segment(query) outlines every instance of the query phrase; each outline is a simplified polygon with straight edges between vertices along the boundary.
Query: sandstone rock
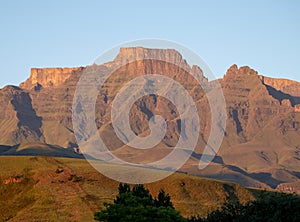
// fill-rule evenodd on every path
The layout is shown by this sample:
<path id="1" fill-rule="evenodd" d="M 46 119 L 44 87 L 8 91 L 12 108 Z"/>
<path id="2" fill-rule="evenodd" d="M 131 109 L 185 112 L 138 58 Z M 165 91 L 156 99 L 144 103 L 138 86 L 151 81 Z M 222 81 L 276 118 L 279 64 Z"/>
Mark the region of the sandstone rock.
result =
<path id="1" fill-rule="evenodd" d="M 73 73 L 83 68 L 81 67 L 77 67 L 75 68 L 32 68 L 31 71 L 30 77 L 24 82 L 20 84 L 20 87 L 26 89 L 31 90 L 32 88 L 37 86 L 46 88 L 59 86 L 60 85 L 66 81 Z"/>
<path id="2" fill-rule="evenodd" d="M 239 67 L 235 64 L 231 66 L 227 71 L 224 78 L 226 79 L 227 78 L 239 78 L 240 76 L 247 75 L 257 76 L 258 75 L 257 71 L 254 70 L 247 66 L 243 66 L 239 68 L 237 68 Z"/>
<path id="3" fill-rule="evenodd" d="M 18 183 L 22 182 L 23 178 L 23 175 L 18 175 L 16 176 L 10 177 L 2 181 L 4 182 L 1 182 L 5 185 L 7 185 L 13 183 Z"/>
<path id="4" fill-rule="evenodd" d="M 113 61 L 119 63 L 123 64 L 134 61 L 142 60 L 147 59 L 155 59 L 159 61 L 171 62 L 175 64 L 185 64 L 187 65 L 186 61 L 184 60 L 179 52 L 173 49 L 164 49 L 166 50 L 158 49 L 154 49 L 139 47 L 130 47 L 126 48 L 121 48 L 119 53 Z"/>
<path id="5" fill-rule="evenodd" d="M 285 98 L 282 102 L 282 105 L 285 106 L 291 107 L 292 105 L 290 100 L 286 99 Z"/>
<path id="6" fill-rule="evenodd" d="M 260 76 L 261 79 L 263 83 L 272 87 L 284 93 L 291 95 L 291 96 L 300 97 L 300 83 L 295 81 L 285 79 L 281 79 L 271 78 L 264 76 Z"/>
<path id="7" fill-rule="evenodd" d="M 296 105 L 295 108 L 295 112 L 300 112 L 300 105 Z"/>

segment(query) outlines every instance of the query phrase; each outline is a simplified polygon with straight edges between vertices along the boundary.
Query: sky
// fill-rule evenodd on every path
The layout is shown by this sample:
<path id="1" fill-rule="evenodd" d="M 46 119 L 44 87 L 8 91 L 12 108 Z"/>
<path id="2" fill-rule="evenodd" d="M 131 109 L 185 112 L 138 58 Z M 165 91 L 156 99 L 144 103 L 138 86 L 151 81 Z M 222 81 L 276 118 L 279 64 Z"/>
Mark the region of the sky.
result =
<path id="1" fill-rule="evenodd" d="M 264 75 L 279 78 L 286 78 L 300 81 L 299 63 L 300 59 L 300 1 L 270 1 L 264 0 L 240 1 L 236 0 L 218 1 L 179 1 L 173 0 L 129 1 L 57 0 L 48 1 L 18 0 L 0 0 L 0 61 L 1 69 L 0 88 L 8 84 L 17 85 L 28 78 L 32 67 L 71 67 L 89 65 L 100 55 L 115 46 L 132 40 L 150 38 L 169 40 L 188 47 L 204 59 L 217 77 L 222 77 L 228 68 L 233 64 L 240 66 L 247 65 Z"/>

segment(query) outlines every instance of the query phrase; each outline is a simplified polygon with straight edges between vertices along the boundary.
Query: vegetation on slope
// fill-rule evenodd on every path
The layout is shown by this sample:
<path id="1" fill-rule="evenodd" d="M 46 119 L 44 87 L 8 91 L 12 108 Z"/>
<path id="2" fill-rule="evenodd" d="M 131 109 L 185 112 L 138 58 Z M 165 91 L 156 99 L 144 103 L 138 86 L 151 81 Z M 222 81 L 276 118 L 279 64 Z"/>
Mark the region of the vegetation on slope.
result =
<path id="1" fill-rule="evenodd" d="M 19 157 L 4 156 L 0 158 L 1 171 L 0 169 L 0 189 L 1 195 L 0 222 L 10 218 L 10 221 L 28 221 L 32 220 L 41 221 L 92 221 L 94 217 L 94 213 L 104 209 L 103 202 L 113 203 L 113 199 L 118 195 L 118 182 L 112 180 L 102 175 L 91 166 L 85 159 L 41 157 Z M 244 203 L 255 198 L 253 191 L 236 184 L 234 184 L 176 173 L 163 180 L 149 184 L 145 186 L 153 196 L 158 196 L 160 189 L 162 189 L 172 197 L 172 202 L 175 209 L 179 211 L 182 216 L 187 217 L 194 215 L 206 216 L 209 213 L 221 207 L 224 202 L 229 199 L 237 199 Z M 18 182 L 12 182 L 5 185 L 4 181 L 19 176 L 23 178 Z M 102 168 L 111 168 L 112 164 L 101 163 Z"/>
<path id="2" fill-rule="evenodd" d="M 99 221 L 116 222 L 146 222 L 150 221 L 163 222 L 182 222 L 186 221 L 174 208 L 169 195 L 162 190 L 161 189 L 157 197 L 158 198 L 153 198 L 148 189 L 147 189 L 142 185 L 135 185 L 131 191 L 129 184 L 119 184 L 119 193 L 112 204 L 105 203 L 106 209 L 99 212 L 95 214 L 95 220 Z"/>
<path id="3" fill-rule="evenodd" d="M 210 213 L 206 218 L 197 217 L 193 217 L 189 220 L 192 222 L 217 222 L 222 221 L 241 222 L 280 222 L 285 221 L 292 222 L 296 222 L 300 221 L 300 197 L 294 194 L 275 193 L 266 192 L 262 192 L 256 200 L 248 203 L 244 205 L 237 201 L 231 201 L 226 203 L 219 209 Z"/>
<path id="4" fill-rule="evenodd" d="M 261 191 L 257 199 L 249 202 L 245 204 L 241 204 L 239 200 L 235 199 L 230 199 L 220 208 L 210 213 L 205 217 L 197 217 L 193 216 L 188 219 L 181 216 L 177 210 L 175 210 L 171 201 L 171 197 L 162 190 L 158 194 L 157 198 L 153 198 L 148 189 L 147 189 L 142 185 L 135 185 L 131 191 L 129 184 L 119 184 L 119 193 L 112 203 L 105 203 L 106 209 L 99 212 L 95 213 L 95 220 L 103 222 L 161 222 L 174 222 L 178 221 L 183 222 L 218 222 L 222 221 L 239 222 L 279 222 L 284 221 L 295 222 L 300 221 L 300 197 L 296 195 L 272 192 Z"/>

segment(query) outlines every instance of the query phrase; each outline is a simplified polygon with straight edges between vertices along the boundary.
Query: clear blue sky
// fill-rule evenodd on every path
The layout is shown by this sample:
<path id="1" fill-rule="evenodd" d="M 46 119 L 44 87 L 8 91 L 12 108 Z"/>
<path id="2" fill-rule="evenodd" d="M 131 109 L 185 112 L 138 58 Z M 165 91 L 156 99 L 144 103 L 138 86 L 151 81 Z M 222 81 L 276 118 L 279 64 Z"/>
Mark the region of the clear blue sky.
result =
<path id="1" fill-rule="evenodd" d="M 118 44 L 128 41 L 144 38 L 160 38 L 177 42 L 191 48 L 209 64 L 216 76 L 222 77 L 228 67 L 234 63 L 238 65 L 248 65 L 265 75 L 293 79 L 300 81 L 300 1 L 207 1 L 128 1 L 69 1 L 65 0 L 39 1 L 18 1 L 14 0 L 6 1 L 2 0 L 0 4 L 0 26 L 1 30 L 0 41 L 1 45 L 0 54 L 1 75 L 0 87 L 9 84 L 17 85 L 29 76 L 30 67 L 70 67 L 90 64 L 98 55 Z"/>

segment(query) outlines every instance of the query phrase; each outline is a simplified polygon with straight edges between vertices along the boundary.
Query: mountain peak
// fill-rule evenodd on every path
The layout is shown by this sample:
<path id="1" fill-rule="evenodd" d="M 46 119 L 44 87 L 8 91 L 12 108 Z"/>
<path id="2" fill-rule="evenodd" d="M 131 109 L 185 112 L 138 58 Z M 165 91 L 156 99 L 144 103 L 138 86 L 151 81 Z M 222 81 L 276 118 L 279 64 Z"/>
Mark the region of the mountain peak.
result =
<path id="1" fill-rule="evenodd" d="M 116 57 L 114 61 L 116 62 L 127 63 L 132 61 L 141 60 L 147 59 L 160 60 L 177 64 L 184 62 L 185 64 L 186 62 L 182 57 L 182 56 L 179 52 L 174 49 L 158 49 L 154 48 L 134 47 L 126 47 L 124 48 L 120 48 L 119 54 Z"/>
<path id="2" fill-rule="evenodd" d="M 248 66 L 241 66 L 239 69 L 238 66 L 235 64 L 233 64 L 227 71 L 225 75 L 225 77 L 231 76 L 242 75 L 253 75 L 258 76 L 258 72 Z"/>
<path id="3" fill-rule="evenodd" d="M 243 66 L 239 68 L 239 74 L 253 75 L 257 76 L 258 74 L 258 72 L 248 66 Z"/>

